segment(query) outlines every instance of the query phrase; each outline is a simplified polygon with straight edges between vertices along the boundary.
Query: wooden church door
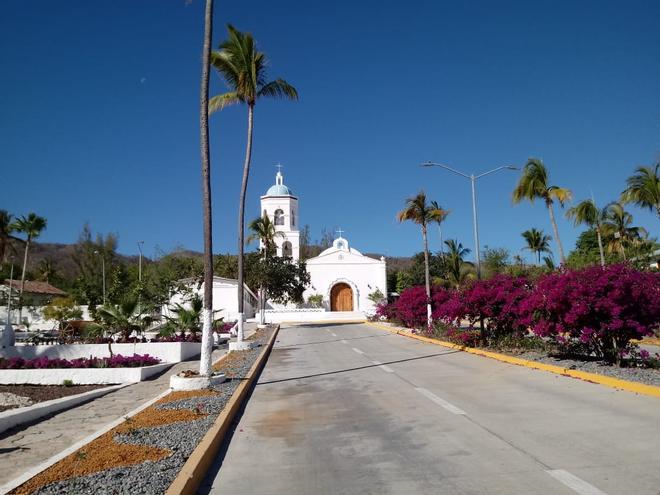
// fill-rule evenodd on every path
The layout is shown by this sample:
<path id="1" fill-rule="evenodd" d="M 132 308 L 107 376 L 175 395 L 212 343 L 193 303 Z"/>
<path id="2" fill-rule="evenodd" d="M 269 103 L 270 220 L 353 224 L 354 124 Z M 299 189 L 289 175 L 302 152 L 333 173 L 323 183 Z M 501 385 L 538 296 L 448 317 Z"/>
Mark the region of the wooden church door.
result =
<path id="1" fill-rule="evenodd" d="M 345 283 L 338 283 L 331 289 L 331 311 L 353 311 L 353 293 L 351 287 Z"/>

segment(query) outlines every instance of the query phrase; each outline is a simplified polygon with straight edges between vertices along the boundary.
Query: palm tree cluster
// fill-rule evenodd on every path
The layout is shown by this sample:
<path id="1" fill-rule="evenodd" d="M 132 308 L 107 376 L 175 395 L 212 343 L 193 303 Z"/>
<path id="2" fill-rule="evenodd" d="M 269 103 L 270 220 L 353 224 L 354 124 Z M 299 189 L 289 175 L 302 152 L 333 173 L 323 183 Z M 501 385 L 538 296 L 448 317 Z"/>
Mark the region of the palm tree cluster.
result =
<path id="1" fill-rule="evenodd" d="M 643 245 L 649 234 L 644 228 L 632 226 L 633 216 L 623 208 L 627 202 L 656 212 L 660 219 L 660 179 L 658 175 L 660 164 L 653 167 L 639 167 L 627 181 L 627 188 L 623 191 L 619 200 L 612 202 L 600 209 L 593 198 L 584 200 L 567 210 L 566 215 L 576 226 L 582 224 L 594 230 L 597 236 L 601 266 L 605 265 L 605 253 L 619 253 L 623 260 L 627 259 L 626 248 Z M 555 218 L 553 206 L 556 201 L 562 208 L 573 196 L 569 189 L 550 185 L 548 171 L 540 159 L 530 158 L 524 168 L 520 179 L 513 193 L 513 202 L 517 203 L 525 199 L 531 202 L 537 199 L 544 201 L 548 210 L 562 265 L 566 261 Z M 539 264 L 541 260 L 541 253 L 551 253 L 548 242 L 553 238 L 534 228 L 521 233 L 526 242 L 526 249 L 536 253 Z M 552 265 L 551 258 L 547 258 L 548 265 Z"/>

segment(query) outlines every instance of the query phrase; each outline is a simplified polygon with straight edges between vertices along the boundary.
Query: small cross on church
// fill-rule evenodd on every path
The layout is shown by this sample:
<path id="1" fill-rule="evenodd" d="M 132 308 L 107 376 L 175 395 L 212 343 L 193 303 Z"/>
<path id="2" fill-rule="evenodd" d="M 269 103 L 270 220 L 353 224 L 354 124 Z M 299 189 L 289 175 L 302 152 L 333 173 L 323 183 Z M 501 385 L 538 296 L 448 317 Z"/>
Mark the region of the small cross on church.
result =
<path id="1" fill-rule="evenodd" d="M 279 163 L 276 165 L 276 169 L 277 168 L 279 173 L 281 173 L 281 169 L 284 167 L 280 164 L 282 163 L 277 162 Z"/>
<path id="2" fill-rule="evenodd" d="M 336 231 L 341 239 L 342 235 L 345 231 L 344 231 L 340 228 Z"/>

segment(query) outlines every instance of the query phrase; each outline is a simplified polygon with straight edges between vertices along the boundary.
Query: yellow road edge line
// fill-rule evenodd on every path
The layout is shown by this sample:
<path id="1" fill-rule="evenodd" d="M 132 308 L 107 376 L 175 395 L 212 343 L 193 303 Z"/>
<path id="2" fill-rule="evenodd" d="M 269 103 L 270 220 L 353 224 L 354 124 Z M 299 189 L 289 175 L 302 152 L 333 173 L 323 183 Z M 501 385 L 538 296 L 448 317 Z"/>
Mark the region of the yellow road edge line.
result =
<path id="1" fill-rule="evenodd" d="M 211 427 L 203 437 L 165 493 L 165 495 L 194 495 L 204 479 L 208 470 L 212 464 L 219 448 L 224 440 L 228 430 L 244 403 L 248 392 L 265 364 L 274 344 L 280 328 L 278 324 L 269 341 L 251 368 L 246 379 L 241 382 Z"/>
<path id="2" fill-rule="evenodd" d="M 293 325 L 316 324 L 348 324 L 367 323 L 368 320 L 366 319 L 354 320 L 321 320 L 299 321 L 283 321 L 277 324 L 282 325 Z"/>
<path id="3" fill-rule="evenodd" d="M 456 344 L 413 334 L 409 332 L 395 327 L 391 327 L 374 322 L 367 322 L 367 324 L 392 333 L 428 343 L 442 346 L 493 359 L 507 363 L 548 372 L 606 386 L 612 388 L 623 390 L 644 395 L 660 398 L 660 387 L 615 378 L 588 372 L 564 368 L 557 366 L 523 359 L 505 355 L 500 353 L 471 348 Z"/>

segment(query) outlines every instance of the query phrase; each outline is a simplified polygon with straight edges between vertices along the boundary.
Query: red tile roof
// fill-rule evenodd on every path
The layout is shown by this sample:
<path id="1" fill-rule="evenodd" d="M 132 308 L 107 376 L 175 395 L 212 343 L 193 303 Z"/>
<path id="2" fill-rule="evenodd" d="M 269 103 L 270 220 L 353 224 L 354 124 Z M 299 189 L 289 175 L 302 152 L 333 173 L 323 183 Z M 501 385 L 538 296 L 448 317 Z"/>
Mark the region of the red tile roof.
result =
<path id="1" fill-rule="evenodd" d="M 25 280 L 24 292 L 27 293 L 52 295 L 63 296 L 67 293 L 45 282 L 31 281 Z M 20 280 L 12 280 L 11 287 L 12 285 L 12 290 L 20 290 Z M 9 287 L 10 280 L 5 278 L 4 285 Z"/>

